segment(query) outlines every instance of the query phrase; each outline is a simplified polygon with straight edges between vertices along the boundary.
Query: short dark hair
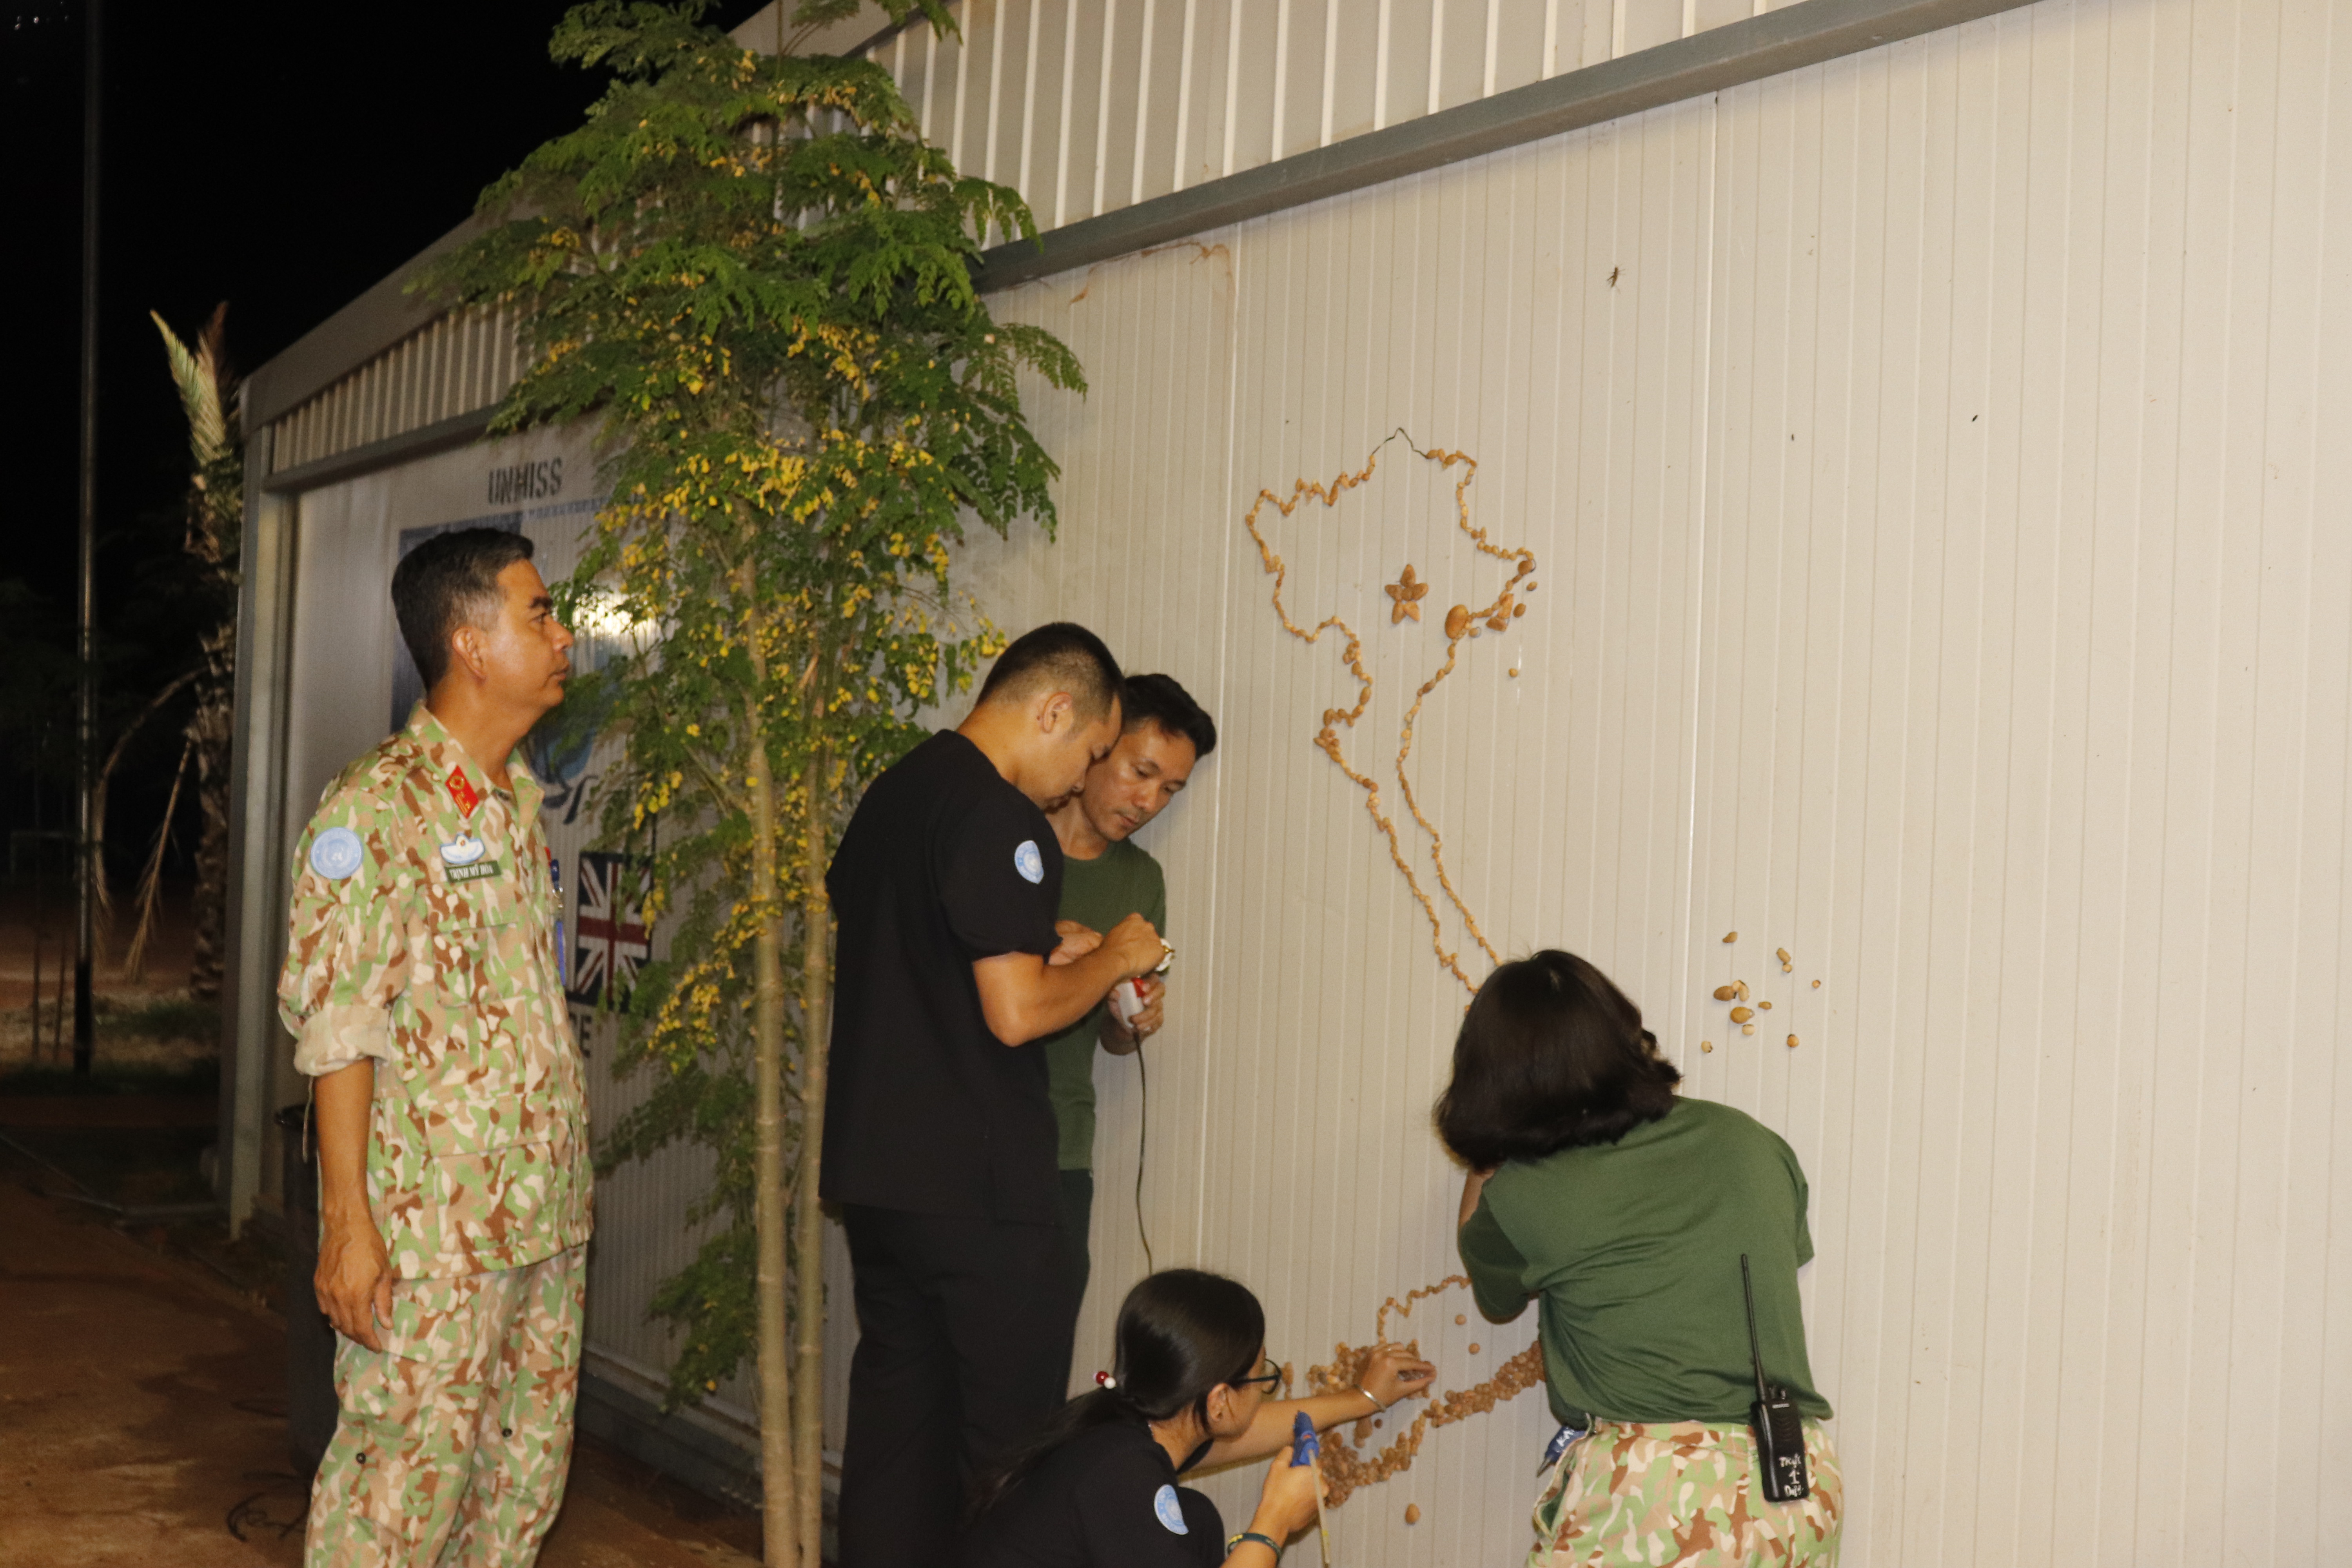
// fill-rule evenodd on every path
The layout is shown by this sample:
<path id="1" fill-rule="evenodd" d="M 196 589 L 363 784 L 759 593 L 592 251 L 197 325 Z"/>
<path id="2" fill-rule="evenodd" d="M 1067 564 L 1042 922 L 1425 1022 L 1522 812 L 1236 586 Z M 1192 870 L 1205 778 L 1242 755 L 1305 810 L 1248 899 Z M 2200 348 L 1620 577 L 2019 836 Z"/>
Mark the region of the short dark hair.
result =
<path id="1" fill-rule="evenodd" d="M 509 564 L 532 558 L 534 542 L 521 532 L 471 527 L 436 535 L 417 545 L 395 567 L 390 591 L 399 628 L 427 693 L 439 683 L 449 664 L 449 635 L 460 626 L 485 626 L 496 618 L 502 601 L 496 579 Z"/>
<path id="2" fill-rule="evenodd" d="M 1102 717 L 1119 695 L 1124 679 L 1117 661 L 1102 640 L 1089 630 L 1074 623 L 1057 622 L 1038 626 L 1014 640 L 998 658 L 982 686 L 978 700 L 1020 701 L 1042 691 L 1065 690 L 1074 699 L 1082 719 L 1091 721 Z"/>
<path id="3" fill-rule="evenodd" d="M 1132 731 L 1149 722 L 1170 737 L 1189 739 L 1195 748 L 1196 761 L 1206 757 L 1216 748 L 1217 731 L 1213 720 L 1173 678 L 1159 672 L 1128 677 L 1122 688 L 1122 730 Z"/>
<path id="4" fill-rule="evenodd" d="M 1654 1036 L 1643 1027 L 1640 1009 L 1599 969 L 1580 957 L 1555 949 L 1496 967 L 1482 984 L 1465 1018 L 1454 1047 L 1453 1078 L 1434 1110 L 1438 1132 L 1447 1147 L 1474 1169 L 1488 1169 L 1507 1160 L 1539 1158 L 1565 1148 L 1613 1143 L 1634 1126 L 1664 1117 L 1672 1109 L 1680 1071 L 1656 1053 Z"/>

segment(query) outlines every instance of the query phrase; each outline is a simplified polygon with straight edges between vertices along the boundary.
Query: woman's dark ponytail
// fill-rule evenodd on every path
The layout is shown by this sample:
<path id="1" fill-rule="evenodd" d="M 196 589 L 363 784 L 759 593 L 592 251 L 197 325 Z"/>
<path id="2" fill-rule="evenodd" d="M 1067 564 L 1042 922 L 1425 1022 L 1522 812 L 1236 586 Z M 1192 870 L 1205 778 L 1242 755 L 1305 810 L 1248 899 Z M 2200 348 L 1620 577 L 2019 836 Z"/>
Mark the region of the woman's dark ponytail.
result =
<path id="1" fill-rule="evenodd" d="M 974 1517 L 990 1510 L 1050 1455 L 1088 1430 L 1115 1423 L 1139 1425 L 1173 1418 L 1190 1406 L 1205 1417 L 1207 1395 L 1217 1386 L 1251 1374 L 1265 1341 L 1264 1309 L 1247 1288 L 1223 1276 L 1180 1268 L 1150 1275 L 1132 1288 L 1122 1305 L 1115 1331 L 1115 1363 L 1108 1384 L 1072 1399 L 1052 1416 L 1037 1437 L 984 1484 L 975 1505 Z"/>

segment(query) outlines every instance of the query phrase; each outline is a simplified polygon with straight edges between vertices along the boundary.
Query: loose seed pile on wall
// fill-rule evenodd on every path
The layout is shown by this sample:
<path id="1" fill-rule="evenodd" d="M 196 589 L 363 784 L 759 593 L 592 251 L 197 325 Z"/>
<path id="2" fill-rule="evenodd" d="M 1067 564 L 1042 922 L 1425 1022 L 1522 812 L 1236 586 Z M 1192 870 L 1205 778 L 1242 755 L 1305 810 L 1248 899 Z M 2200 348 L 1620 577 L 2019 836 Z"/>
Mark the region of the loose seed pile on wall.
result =
<path id="1" fill-rule="evenodd" d="M 1710 994 L 1716 1002 L 1732 1004 L 1727 1016 L 1729 1022 L 1738 1026 L 1742 1037 L 1757 1034 L 1756 1014 L 1774 1007 L 1771 999 L 1756 999 L 1750 1007 L 1751 991 L 1746 980 L 1736 979 L 1714 987 Z M 1793 973 L 1793 959 L 1787 947 L 1777 948 L 1774 954 L 1783 974 Z M 1800 1044 L 1800 1036 L 1791 1032 L 1785 1037 L 1788 1047 L 1796 1048 Z M 1735 929 L 1722 938 L 1724 944 L 1736 944 L 1739 934 Z M 1699 1046 L 1703 1054 L 1711 1054 L 1714 1048 L 1711 1040 L 1702 1039 Z M 1811 983 L 1811 989 L 1821 989 L 1822 982 L 1817 978 Z"/>
<path id="2" fill-rule="evenodd" d="M 1538 1340 L 1503 1363 L 1490 1379 L 1453 1393 L 1434 1393 L 1403 1431 L 1376 1453 L 1366 1452 L 1381 1423 L 1372 1416 L 1325 1434 L 1321 1450 L 1327 1509 L 1340 1507 L 1356 1489 L 1388 1479 L 1410 1468 L 1430 1429 L 1483 1414 L 1543 1381 L 1542 1350 Z M 1414 1302 L 1454 1288 L 1468 1289 L 1467 1276 L 1455 1275 L 1385 1301 L 1378 1313 L 1374 1343 L 1360 1347 L 1335 1343 L 1331 1362 L 1308 1367 L 1306 1390 L 1309 1394 L 1354 1391 L 1363 1376 L 1376 1344 L 1390 1339 L 1389 1315 L 1410 1316 Z M 1409 1352 L 1420 1354 L 1417 1340 L 1403 1344 Z M 1457 1314 L 1457 1323 L 1466 1321 L 1466 1314 Z"/>

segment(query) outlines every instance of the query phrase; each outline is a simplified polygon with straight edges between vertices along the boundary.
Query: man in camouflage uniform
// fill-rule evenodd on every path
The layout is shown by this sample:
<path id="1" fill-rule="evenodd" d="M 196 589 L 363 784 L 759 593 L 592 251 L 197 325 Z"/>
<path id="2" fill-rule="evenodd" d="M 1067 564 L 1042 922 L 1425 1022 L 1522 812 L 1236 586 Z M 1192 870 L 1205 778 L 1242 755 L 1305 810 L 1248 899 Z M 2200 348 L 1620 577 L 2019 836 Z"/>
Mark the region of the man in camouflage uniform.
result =
<path id="1" fill-rule="evenodd" d="M 323 1220 L 316 1294 L 338 1332 L 339 1425 L 313 1487 L 305 1558 L 310 1566 L 530 1564 L 560 1504 L 570 1458 L 592 1197 L 583 1071 L 562 993 L 554 867 L 538 814 L 542 790 L 514 749 L 536 720 L 561 700 L 571 646 L 520 535 L 472 529 L 430 539 L 400 563 L 392 591 L 402 630 L 428 690 L 404 729 L 349 766 L 328 789 L 297 848 L 289 951 L 278 988 L 282 1018 L 298 1038 L 296 1065 L 315 1080 Z"/>

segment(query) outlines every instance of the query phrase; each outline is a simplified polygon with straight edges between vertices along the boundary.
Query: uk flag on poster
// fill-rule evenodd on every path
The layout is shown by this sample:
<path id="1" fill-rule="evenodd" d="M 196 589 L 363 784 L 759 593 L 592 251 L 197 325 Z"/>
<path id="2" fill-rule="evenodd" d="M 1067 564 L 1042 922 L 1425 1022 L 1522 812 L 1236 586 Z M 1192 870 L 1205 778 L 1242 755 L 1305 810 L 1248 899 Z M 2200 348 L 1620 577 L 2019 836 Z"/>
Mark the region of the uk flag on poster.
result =
<path id="1" fill-rule="evenodd" d="M 630 886 L 633 876 L 632 858 L 616 853 L 583 852 L 579 857 L 579 902 L 571 1000 L 584 1006 L 603 1004 L 608 985 L 615 1006 L 625 1003 L 639 964 L 649 957 L 649 934 Z"/>

